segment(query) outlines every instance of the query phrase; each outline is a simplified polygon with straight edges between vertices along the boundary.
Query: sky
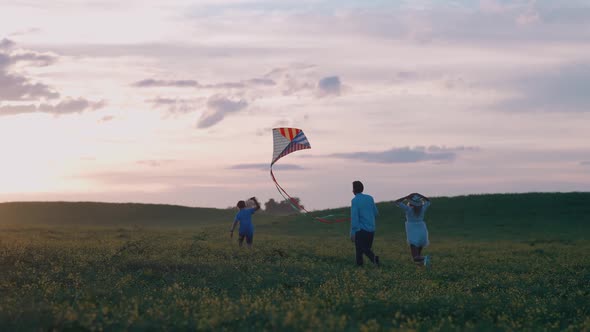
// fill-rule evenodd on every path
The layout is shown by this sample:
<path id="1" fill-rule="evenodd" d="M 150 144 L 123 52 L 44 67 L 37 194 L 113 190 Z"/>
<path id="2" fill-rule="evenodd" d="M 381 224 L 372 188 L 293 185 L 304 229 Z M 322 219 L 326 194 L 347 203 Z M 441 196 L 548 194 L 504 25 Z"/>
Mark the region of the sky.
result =
<path id="1" fill-rule="evenodd" d="M 280 198 L 268 173 L 273 150 L 272 127 L 296 127 L 304 130 L 312 148 L 284 156 L 275 166 L 277 181 L 309 210 L 348 206 L 352 197 L 352 181 L 360 179 L 376 201 L 389 201 L 415 191 L 431 197 L 486 193 L 590 191 L 590 2 L 571 0 L 503 1 L 497 0 L 415 1 L 289 0 L 117 1 L 29 0 L 0 2 L 0 201 L 93 201 L 158 203 L 225 208 L 254 195 L 262 201 Z"/>

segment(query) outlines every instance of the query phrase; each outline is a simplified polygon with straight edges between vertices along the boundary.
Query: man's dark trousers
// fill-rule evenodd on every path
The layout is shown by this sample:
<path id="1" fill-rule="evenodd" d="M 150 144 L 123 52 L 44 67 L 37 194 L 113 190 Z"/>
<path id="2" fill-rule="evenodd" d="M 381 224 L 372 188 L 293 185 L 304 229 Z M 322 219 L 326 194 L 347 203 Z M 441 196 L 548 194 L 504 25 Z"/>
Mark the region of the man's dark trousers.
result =
<path id="1" fill-rule="evenodd" d="M 357 265 L 363 265 L 363 254 L 369 258 L 371 262 L 375 262 L 375 256 L 372 251 L 372 247 L 374 236 L 374 232 L 370 232 L 360 229 L 362 230 L 355 232 L 356 261 Z"/>

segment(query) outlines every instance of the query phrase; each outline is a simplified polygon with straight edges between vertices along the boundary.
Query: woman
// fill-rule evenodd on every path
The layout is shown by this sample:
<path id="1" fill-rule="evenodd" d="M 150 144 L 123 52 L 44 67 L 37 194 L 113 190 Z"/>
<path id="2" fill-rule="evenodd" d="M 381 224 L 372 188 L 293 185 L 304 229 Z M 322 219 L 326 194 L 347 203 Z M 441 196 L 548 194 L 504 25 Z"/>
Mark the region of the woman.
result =
<path id="1" fill-rule="evenodd" d="M 411 254 L 413 259 L 416 264 L 430 267 L 431 263 L 431 256 L 422 256 L 422 249 L 429 245 L 428 232 L 424 219 L 424 215 L 427 209 L 430 205 L 430 200 L 426 197 L 418 193 L 413 193 L 395 201 L 396 205 L 403 209 L 406 215 L 406 221 L 405 225 L 406 229 L 407 241 L 410 246 Z"/>

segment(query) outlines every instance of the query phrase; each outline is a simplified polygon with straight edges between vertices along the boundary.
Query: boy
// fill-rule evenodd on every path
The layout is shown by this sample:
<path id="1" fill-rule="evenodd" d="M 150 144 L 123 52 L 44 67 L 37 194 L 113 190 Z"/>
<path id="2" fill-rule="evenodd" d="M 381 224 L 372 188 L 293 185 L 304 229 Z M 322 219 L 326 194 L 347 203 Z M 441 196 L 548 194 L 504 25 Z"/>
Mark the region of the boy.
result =
<path id="1" fill-rule="evenodd" d="M 241 200 L 237 203 L 237 207 L 239 211 L 236 215 L 235 219 L 230 230 L 230 237 L 233 237 L 233 233 L 235 228 L 238 223 L 240 224 L 239 233 L 239 245 L 241 248 L 245 237 L 248 248 L 252 248 L 254 229 L 252 222 L 252 216 L 256 211 L 260 209 L 260 204 L 254 196 L 249 199 L 254 202 L 255 206 L 254 208 L 246 208 L 246 201 Z"/>

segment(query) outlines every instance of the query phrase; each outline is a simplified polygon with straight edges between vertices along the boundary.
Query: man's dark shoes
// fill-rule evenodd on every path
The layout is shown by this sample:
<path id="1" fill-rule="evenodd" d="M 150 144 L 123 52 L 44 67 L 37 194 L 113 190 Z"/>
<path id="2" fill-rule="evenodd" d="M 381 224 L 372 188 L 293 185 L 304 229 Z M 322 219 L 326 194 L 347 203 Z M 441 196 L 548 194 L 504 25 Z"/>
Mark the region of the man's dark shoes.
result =
<path id="1" fill-rule="evenodd" d="M 374 261 L 375 265 L 378 267 L 382 266 L 380 264 L 379 256 L 375 256 Z"/>

